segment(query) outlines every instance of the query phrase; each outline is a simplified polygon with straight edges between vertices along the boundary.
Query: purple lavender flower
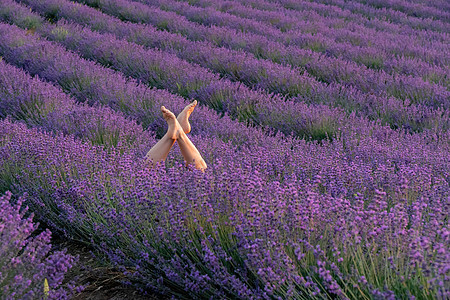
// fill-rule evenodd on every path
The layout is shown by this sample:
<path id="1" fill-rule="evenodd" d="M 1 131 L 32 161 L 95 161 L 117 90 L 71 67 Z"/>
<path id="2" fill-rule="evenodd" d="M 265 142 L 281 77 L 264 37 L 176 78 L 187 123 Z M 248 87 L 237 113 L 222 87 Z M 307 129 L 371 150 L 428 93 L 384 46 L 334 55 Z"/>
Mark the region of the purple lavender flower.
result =
<path id="1" fill-rule="evenodd" d="M 71 288 L 66 284 L 61 284 L 65 274 L 76 262 L 76 258 L 66 253 L 66 250 L 50 253 L 51 246 L 50 241 L 51 233 L 48 229 L 35 236 L 30 236 L 38 228 L 38 223 L 33 223 L 33 213 L 27 214 L 28 207 L 23 208 L 22 205 L 26 199 L 21 197 L 14 202 L 11 192 L 6 192 L 0 199 L 0 236 L 1 240 L 0 255 L 0 288 L 2 299 L 68 299 L 75 294 L 72 283 Z M 44 288 L 46 281 L 50 289 L 45 294 Z"/>

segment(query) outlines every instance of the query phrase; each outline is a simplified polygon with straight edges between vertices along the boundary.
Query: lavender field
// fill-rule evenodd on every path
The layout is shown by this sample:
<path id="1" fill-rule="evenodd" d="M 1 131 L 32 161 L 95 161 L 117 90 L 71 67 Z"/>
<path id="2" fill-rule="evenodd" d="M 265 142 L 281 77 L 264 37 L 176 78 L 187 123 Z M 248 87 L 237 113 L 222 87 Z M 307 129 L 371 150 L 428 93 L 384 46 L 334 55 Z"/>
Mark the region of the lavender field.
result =
<path id="1" fill-rule="evenodd" d="M 78 259 L 64 250 L 56 250 L 51 235 L 91 247 L 100 261 L 124 275 L 125 283 L 143 295 L 182 299 L 450 299 L 450 2 L 441 0 L 0 0 L 0 299 L 69 299 L 77 296 L 85 287 L 75 281 L 63 279 Z M 177 114 L 194 99 L 199 103 L 189 120 L 193 129 L 188 135 L 209 166 L 204 173 L 186 165 L 176 144 L 165 162 L 153 168 L 144 157 L 168 129 L 159 107 L 163 105 Z"/>

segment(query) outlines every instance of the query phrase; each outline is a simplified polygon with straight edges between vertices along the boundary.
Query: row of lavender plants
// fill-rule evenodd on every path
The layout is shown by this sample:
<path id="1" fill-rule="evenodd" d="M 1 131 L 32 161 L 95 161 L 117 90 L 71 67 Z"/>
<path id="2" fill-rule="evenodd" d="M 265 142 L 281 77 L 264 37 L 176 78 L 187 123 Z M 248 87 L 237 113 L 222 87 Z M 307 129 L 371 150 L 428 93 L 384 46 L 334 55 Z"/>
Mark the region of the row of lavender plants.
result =
<path id="1" fill-rule="evenodd" d="M 298 10 L 302 10 L 308 7 L 325 16 L 332 14 L 336 14 L 349 16 L 351 18 L 361 15 L 366 18 L 385 19 L 396 24 L 404 25 L 413 28 L 420 30 L 424 29 L 430 31 L 436 31 L 444 33 L 448 30 L 448 24 L 440 20 L 435 20 L 430 18 L 426 19 L 411 16 L 396 10 L 391 9 L 387 6 L 382 8 L 378 8 L 353 1 L 331 0 L 318 0 L 313 2 L 309 1 L 300 1 L 282 0 L 284 1 L 279 1 L 285 8 Z M 347 14 L 350 10 L 351 14 Z"/>
<path id="2" fill-rule="evenodd" d="M 380 99 L 367 100 L 364 94 L 357 93 L 353 94 L 353 90 L 337 85 L 333 87 L 315 84 L 306 78 L 301 82 L 295 83 L 301 76 L 292 70 L 267 62 L 263 62 L 250 58 L 246 55 L 212 47 L 208 44 L 190 42 L 177 35 L 169 36 L 161 31 L 157 31 L 150 27 L 121 22 L 116 19 L 106 16 L 85 6 L 75 5 L 70 2 L 53 1 L 39 2 L 28 2 L 32 7 L 57 17 L 69 17 L 81 23 L 87 23 L 97 30 L 112 32 L 120 37 L 125 37 L 129 40 L 138 42 L 145 45 L 156 46 L 169 51 L 176 47 L 176 54 L 180 57 L 196 62 L 220 72 L 230 66 L 226 74 L 230 74 L 245 83 L 255 83 L 259 86 L 265 87 L 272 91 L 279 91 L 288 90 L 302 92 L 298 87 L 311 85 L 316 88 L 313 98 L 326 103 L 337 102 L 335 98 L 348 96 L 354 99 L 340 104 L 349 111 L 358 110 L 366 112 L 369 117 L 373 119 L 380 118 L 379 111 L 371 109 L 372 105 L 378 106 L 384 102 Z M 425 114 L 429 119 L 433 112 L 424 107 L 411 106 L 407 108 L 392 98 L 389 110 L 393 111 L 381 117 L 384 121 L 395 122 L 399 125 L 398 120 L 389 119 L 389 114 L 399 115 L 400 114 L 414 116 L 407 122 L 412 124 L 411 129 L 416 130 L 414 123 Z M 74 49 L 75 45 L 79 45 L 81 39 L 78 35 L 77 43 L 70 39 L 70 48 Z M 54 37 L 53 28 L 51 38 L 58 40 L 71 38 L 66 35 Z M 120 48 L 121 54 L 129 43 L 124 46 L 115 41 L 116 48 Z M 136 75 L 136 67 L 132 76 L 142 79 L 141 75 Z M 285 83 L 287 89 L 280 88 L 280 83 Z M 266 75 L 262 80 L 258 78 L 262 72 Z M 242 68 L 242 72 L 237 72 L 236 67 Z M 62 27 L 67 31 L 67 24 Z M 89 33 L 82 35 L 87 38 Z M 25 14 L 32 14 L 27 10 Z M 94 58 L 99 59 L 99 54 Z M 100 61 L 105 60 L 101 56 Z M 16 11 L 21 9 L 16 7 Z"/>
<path id="3" fill-rule="evenodd" d="M 52 17 L 61 18 L 59 17 L 70 18 L 76 21 L 86 23 L 98 30 L 111 32 L 119 36 L 124 37 L 131 41 L 150 46 L 157 47 L 163 50 L 175 52 L 180 57 L 212 69 L 216 72 L 223 73 L 233 79 L 240 80 L 254 85 L 256 81 L 260 87 L 276 92 L 295 94 L 295 89 L 280 89 L 280 86 L 292 84 L 283 74 L 291 74 L 291 76 L 301 76 L 292 74 L 292 70 L 283 68 L 277 65 L 273 65 L 266 61 L 257 61 L 252 57 L 241 52 L 229 51 L 223 48 L 213 48 L 211 44 L 206 42 L 192 42 L 176 34 L 171 34 L 165 31 L 158 31 L 152 26 L 147 26 L 126 24 L 122 25 L 142 34 L 137 33 L 124 35 L 124 29 L 119 30 L 112 26 L 112 19 L 83 7 L 77 7 L 73 4 L 62 3 L 58 4 L 52 1 L 39 4 L 32 1 L 24 1 L 34 8 L 43 10 Z M 351 84 L 363 91 L 385 94 L 386 85 L 394 85 L 394 79 L 386 74 L 382 73 L 375 76 L 373 72 L 341 60 L 331 59 L 310 51 L 300 51 L 304 53 L 302 59 L 297 55 L 296 59 L 302 62 L 299 66 L 319 79 L 327 83 L 334 83 Z M 393 68 L 404 70 L 408 75 L 429 76 L 430 81 L 447 85 L 448 71 L 423 63 L 411 64 L 409 60 L 397 59 L 402 64 L 397 66 L 387 63 Z M 277 83 L 278 87 L 260 85 L 261 72 L 256 65 L 266 68 L 266 81 Z M 361 80 L 363 78 L 373 78 L 369 82 Z M 402 87 L 398 87 L 398 93 L 404 92 Z M 334 66 L 338 71 L 329 72 Z M 275 80 L 270 73 L 276 73 Z"/>
<path id="4" fill-rule="evenodd" d="M 207 26 L 190 22 L 178 15 L 138 3 L 123 0 L 99 1 L 84 0 L 83 2 L 92 5 L 100 6 L 103 11 L 129 21 L 149 23 L 161 29 L 167 29 L 172 32 L 182 34 L 192 40 L 206 40 L 218 46 L 224 46 L 231 49 L 241 49 L 254 54 L 258 58 L 270 59 L 275 62 L 294 66 L 305 67 L 310 74 L 327 83 L 338 83 L 354 85 L 363 91 L 372 92 L 378 95 L 383 94 L 392 95 L 401 99 L 407 98 L 413 103 L 426 103 L 437 106 L 445 104 L 448 92 L 444 87 L 424 81 L 420 78 L 401 75 L 396 75 L 397 79 L 383 71 L 375 72 L 369 69 L 359 67 L 354 63 L 331 58 L 293 46 L 288 47 L 278 42 L 271 41 L 264 36 L 241 32 L 223 27 Z"/>
<path id="5" fill-rule="evenodd" d="M 368 59 L 372 56 L 376 58 L 381 58 L 379 63 L 370 64 L 370 59 L 364 63 L 373 68 L 380 68 L 384 59 L 393 54 L 412 55 L 417 59 L 421 59 L 424 55 L 424 49 L 427 56 L 433 55 L 436 59 L 442 60 L 448 64 L 448 58 L 442 58 L 439 54 L 448 49 L 448 47 L 445 42 L 435 42 L 430 45 L 428 41 L 415 41 L 415 39 L 401 35 L 394 38 L 389 39 L 389 35 L 370 32 L 366 34 L 366 40 L 370 40 L 370 46 L 360 45 L 362 44 L 355 45 L 348 43 L 347 36 L 341 33 L 340 29 L 325 27 L 323 31 L 308 33 L 305 29 L 310 27 L 303 22 L 297 30 L 292 30 L 287 32 L 283 32 L 274 26 L 263 21 L 249 19 L 247 15 L 244 18 L 210 8 L 205 8 L 195 7 L 185 3 L 172 0 L 140 0 L 138 1 L 170 11 L 173 11 L 186 17 L 188 20 L 206 25 L 213 25 L 223 26 L 252 33 L 266 37 L 272 41 L 278 42 L 287 46 L 291 45 L 309 49 L 329 55 L 362 61 L 364 57 Z M 358 26 L 352 30 L 367 32 L 366 27 Z M 315 25 L 314 29 L 315 31 L 321 27 Z M 434 57 L 430 62 L 434 63 Z M 445 68 L 440 71 L 444 72 Z"/>
<path id="6" fill-rule="evenodd" d="M 260 148 L 258 152 L 237 151 L 214 139 L 195 140 L 201 150 L 213 144 L 218 155 L 212 159 L 207 173 L 186 170 L 175 163 L 175 167 L 151 169 L 135 157 L 77 141 L 71 137 L 60 135 L 56 137 L 2 120 L 0 148 L 3 157 L 0 175 L 3 184 L 7 178 L 16 193 L 27 192 L 31 197 L 31 205 L 47 217 L 46 222 L 73 237 L 88 241 L 106 253 L 113 262 L 145 287 L 182 297 L 208 298 L 212 296 L 237 298 L 292 297 L 296 298 L 341 296 L 349 298 L 403 296 L 447 296 L 444 286 L 447 253 L 448 232 L 445 228 L 446 208 L 444 200 L 449 190 L 442 173 L 448 171 L 449 148 L 438 143 L 428 146 L 406 143 L 402 151 L 410 156 L 403 162 L 373 165 L 362 160 L 363 152 L 374 150 L 371 141 L 360 150 L 346 149 L 344 139 L 327 147 L 296 142 L 295 156 L 282 153 L 293 145 Z M 292 164 L 315 170 L 320 165 L 320 174 L 311 177 L 303 172 L 288 174 L 283 181 L 266 182 L 277 160 L 276 169 L 287 171 L 287 164 L 279 158 L 296 160 Z M 438 150 L 442 157 L 425 156 L 433 163 L 418 164 L 424 152 Z M 350 188 L 349 184 L 356 184 L 357 189 L 348 191 L 355 196 L 343 197 L 338 187 Z M 408 160 L 415 156 L 417 164 L 411 165 Z M 428 250 L 437 254 L 427 257 Z M 391 156 L 390 151 L 379 152 Z M 351 138 L 345 137 L 348 143 L 352 143 Z"/>
<path id="7" fill-rule="evenodd" d="M 268 0 L 237 0 L 241 3 L 250 7 L 265 11 L 281 11 L 290 16 L 302 16 L 302 12 L 307 12 L 318 21 L 326 23 L 332 19 L 328 18 L 331 16 L 342 20 L 351 27 L 358 24 L 364 25 L 368 29 L 375 29 L 381 32 L 411 35 L 422 40 L 428 36 L 430 41 L 437 40 L 441 40 L 445 35 L 443 28 L 447 26 L 443 22 L 429 19 L 426 20 L 414 17 L 407 16 L 403 13 L 393 10 L 388 7 L 378 9 L 353 1 L 331 0 L 319 0 L 312 2 L 305 1 L 281 3 Z M 274 25 L 285 31 L 292 28 L 291 23 L 280 23 L 275 19 Z M 394 21 L 388 14 L 393 12 Z M 404 22 L 399 21 L 399 19 L 408 20 Z M 434 32 L 438 27 L 440 30 Z"/>
<path id="8" fill-rule="evenodd" d="M 442 43 L 445 37 L 444 33 L 415 29 L 409 26 L 396 24 L 392 23 L 385 19 L 379 19 L 373 16 L 369 18 L 363 15 L 353 14 L 348 10 L 331 5 L 323 5 L 316 2 L 303 2 L 297 3 L 301 9 L 286 8 L 280 3 L 274 2 L 267 0 L 227 0 L 218 5 L 214 0 L 197 0 L 188 2 L 192 5 L 204 7 L 212 6 L 221 11 L 229 11 L 233 14 L 269 23 L 278 28 L 283 32 L 300 29 L 301 24 L 314 24 L 316 25 L 325 24 L 330 27 L 334 27 L 350 34 L 367 36 L 372 33 L 378 36 L 380 33 L 386 34 L 386 38 L 391 38 L 398 34 L 405 35 L 412 39 L 416 42 L 421 41 L 424 45 L 428 45 L 434 41 L 438 41 Z M 357 1 L 347 2 L 350 5 L 358 5 Z M 357 28 L 358 33 L 350 30 Z M 342 2 L 339 0 L 335 0 L 335 2 Z M 263 19 L 264 16 L 270 19 Z M 326 35 L 327 32 L 320 32 Z"/>
<path id="9" fill-rule="evenodd" d="M 30 75 L 0 60 L 0 84 L 2 88 L 0 92 L 0 118 L 7 117 L 24 122 L 27 126 L 42 128 L 49 132 L 68 134 L 91 142 L 97 145 L 103 145 L 126 151 L 132 148 L 142 152 L 155 142 L 154 136 L 149 132 L 143 131 L 141 126 L 133 120 L 129 120 L 121 113 L 104 106 L 91 107 L 85 103 L 79 103 L 49 83 L 44 83 L 38 78 L 30 79 Z"/>
<path id="10" fill-rule="evenodd" d="M 327 55 L 338 56 L 361 63 L 371 68 L 382 69 L 390 73 L 398 73 L 417 76 L 438 83 L 448 85 L 446 68 L 440 67 L 417 58 L 405 56 L 412 45 L 433 52 L 443 52 L 449 49 L 444 44 L 446 40 L 445 36 L 433 34 L 424 34 L 420 31 L 408 29 L 393 33 L 391 28 L 387 31 L 380 32 L 374 29 L 368 28 L 362 24 L 355 22 L 348 22 L 347 18 L 323 17 L 311 10 L 307 11 L 296 11 L 285 9 L 275 6 L 276 10 L 261 10 L 248 5 L 248 0 L 232 1 L 200 0 L 190 4 L 203 7 L 212 7 L 217 10 L 245 18 L 249 18 L 272 25 L 283 31 L 290 30 L 290 36 L 295 35 L 295 41 L 301 40 L 302 47 L 325 51 Z M 386 54 L 387 44 L 396 47 Z M 344 47 L 346 42 L 349 47 Z M 421 56 L 425 55 L 423 50 Z"/>
<path id="11" fill-rule="evenodd" d="M 189 4 L 209 9 L 203 10 L 204 16 L 199 15 L 202 11 L 182 4 L 183 1 L 177 4 L 163 0 L 148 0 L 150 4 L 172 9 L 183 8 L 187 9 L 194 18 L 198 21 L 226 25 L 232 21 L 236 22 L 232 26 L 257 33 L 262 32 L 262 28 L 267 26 L 263 24 L 274 25 L 274 27 L 266 27 L 274 34 L 270 34 L 275 39 L 279 39 L 284 36 L 290 42 L 289 33 L 294 32 L 302 37 L 304 32 L 297 30 L 303 28 L 307 24 L 326 24 L 330 22 L 338 22 L 342 24 L 343 20 L 340 18 L 336 18 L 331 14 L 326 18 L 322 17 L 314 10 L 303 5 L 301 10 L 278 9 L 270 12 L 254 8 L 250 8 L 234 1 L 217 2 L 213 0 L 199 0 Z M 355 22 L 345 22 L 344 28 L 331 28 L 327 31 L 319 31 L 321 34 L 334 38 L 340 30 L 348 32 L 350 28 L 357 33 L 364 34 L 366 38 L 372 41 L 371 47 L 377 47 L 377 38 L 382 37 L 384 41 L 389 40 L 388 47 L 396 46 L 392 43 L 395 36 L 385 31 L 381 34 L 374 30 L 361 25 Z M 446 44 L 435 39 L 426 39 L 423 33 L 421 34 L 416 31 L 409 34 L 408 38 L 411 45 L 419 45 L 428 49 L 432 46 L 432 42 L 436 42 L 435 47 L 442 47 Z M 273 29 L 279 27 L 272 22 L 279 22 L 284 25 L 280 32 Z M 430 37 L 442 37 L 446 35 L 437 33 Z M 232 15 L 221 13 L 229 10 L 233 11 Z M 220 12 L 215 11 L 208 8 L 218 9 Z M 239 2 L 246 2 L 249 0 L 240 0 Z M 235 18 L 236 14 L 243 18 Z M 245 19 L 250 22 L 245 24 Z M 407 38 L 402 35 L 401 39 Z M 215 18 L 218 22 L 213 22 Z M 299 23 L 300 20 L 304 21 Z"/>
<path id="12" fill-rule="evenodd" d="M 73 282 L 63 284 L 63 280 L 66 273 L 76 263 L 77 258 L 67 254 L 65 250 L 51 252 L 51 233 L 48 229 L 36 235 L 39 224 L 33 222 L 34 213 L 28 214 L 28 207 L 23 207 L 24 197 L 14 201 L 11 192 L 7 192 L 0 197 L 0 298 L 5 300 L 20 299 L 70 299 L 76 292 L 80 292 L 84 287 L 75 287 Z"/>
<path id="13" fill-rule="evenodd" d="M 450 21 L 450 12 L 440 9 L 441 8 L 422 4 L 423 3 L 412 3 L 408 1 L 402 0 L 392 0 L 388 1 L 384 0 L 359 0 L 356 2 L 360 2 L 375 7 L 388 7 L 391 9 L 422 18 L 429 18 L 441 20 L 446 22 Z"/>
<path id="14" fill-rule="evenodd" d="M 140 91 L 129 91 L 129 99 L 124 98 L 123 91 L 106 88 L 100 96 L 95 88 L 100 82 L 117 85 L 117 80 L 111 78 L 112 71 L 101 67 L 89 61 L 83 60 L 78 56 L 53 43 L 43 40 L 39 40 L 35 35 L 27 35 L 26 31 L 4 24 L 0 27 L 4 38 L 0 43 L 1 53 L 7 61 L 24 68 L 33 74 L 38 74 L 42 77 L 59 83 L 65 90 L 70 91 L 74 85 L 81 85 L 81 90 L 74 95 L 80 100 L 94 98 L 99 98 L 100 102 L 120 108 L 128 114 L 127 109 L 131 114 L 139 113 L 135 110 L 149 109 L 141 100 L 149 97 L 140 95 L 147 93 L 145 87 Z M 236 117 L 271 127 L 286 133 L 294 132 L 296 135 L 307 136 L 317 139 L 333 135 L 332 129 L 350 122 L 342 111 L 322 105 L 308 105 L 284 100 L 277 97 L 263 97 L 257 93 L 240 87 L 233 92 L 229 89 L 237 86 L 230 83 L 221 85 L 219 81 L 219 86 L 211 91 L 207 89 L 200 90 L 195 95 L 201 101 L 220 111 L 231 112 Z M 122 67 L 126 70 L 127 63 L 133 63 L 124 55 Z M 125 82 L 129 80 L 123 76 L 117 73 L 118 82 Z M 136 83 L 131 83 L 129 89 L 136 90 Z M 167 74 L 163 72 L 157 72 L 164 79 Z M 128 107 L 125 102 L 132 103 L 133 108 Z M 146 76 L 145 72 L 140 72 L 138 76 Z M 59 27 L 52 33 L 57 36 Z M 303 121 L 299 123 L 297 117 L 302 117 Z M 30 55 L 37 59 L 29 60 Z M 127 83 L 119 87 L 128 87 Z M 147 126 L 150 120 L 144 120 Z M 112 48 L 114 48 L 114 43 L 109 43 Z M 159 96 L 161 105 L 163 98 Z M 90 33 L 86 28 L 83 32 Z M 168 80 L 162 82 L 170 84 Z M 173 67 L 173 72 L 178 71 Z M 134 71 L 128 67 L 128 71 Z M 86 52 L 90 49 L 86 47 Z M 147 117 L 144 112 L 143 117 Z"/>

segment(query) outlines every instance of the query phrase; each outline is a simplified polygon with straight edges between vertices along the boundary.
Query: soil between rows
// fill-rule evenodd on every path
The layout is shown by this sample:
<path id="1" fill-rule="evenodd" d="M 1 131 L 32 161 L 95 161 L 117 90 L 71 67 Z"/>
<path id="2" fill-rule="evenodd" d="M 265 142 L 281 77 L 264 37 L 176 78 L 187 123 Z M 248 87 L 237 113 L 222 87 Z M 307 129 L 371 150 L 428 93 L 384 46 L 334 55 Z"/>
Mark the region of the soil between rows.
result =
<path id="1" fill-rule="evenodd" d="M 106 266 L 93 254 L 93 249 L 81 243 L 65 239 L 55 235 L 52 239 L 52 251 L 67 249 L 67 253 L 79 257 L 78 263 L 67 272 L 65 276 L 64 283 L 74 280 L 76 286 L 87 285 L 85 289 L 80 293 L 76 294 L 73 300 L 123 300 L 127 299 L 140 300 L 148 299 L 152 300 L 169 299 L 165 296 L 154 293 L 145 295 L 132 286 L 122 283 L 127 277 L 115 268 Z"/>

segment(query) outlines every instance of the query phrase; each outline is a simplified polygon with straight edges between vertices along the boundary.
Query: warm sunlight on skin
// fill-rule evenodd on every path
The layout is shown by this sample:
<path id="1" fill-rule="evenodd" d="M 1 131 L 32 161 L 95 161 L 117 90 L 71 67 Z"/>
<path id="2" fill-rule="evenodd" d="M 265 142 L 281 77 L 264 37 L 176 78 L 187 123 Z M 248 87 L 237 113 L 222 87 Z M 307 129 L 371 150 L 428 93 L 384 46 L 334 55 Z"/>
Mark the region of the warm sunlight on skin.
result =
<path id="1" fill-rule="evenodd" d="M 191 126 L 189 122 L 189 117 L 198 103 L 195 99 L 191 104 L 187 105 L 176 119 L 174 114 L 163 106 L 161 107 L 161 111 L 165 120 L 167 121 L 168 127 L 167 133 L 159 140 L 157 144 L 152 147 L 146 156 L 152 164 L 165 160 L 174 143 L 177 141 L 187 165 L 194 164 L 196 168 L 204 172 L 207 166 L 198 150 L 188 137 L 187 135 L 191 130 Z"/>

